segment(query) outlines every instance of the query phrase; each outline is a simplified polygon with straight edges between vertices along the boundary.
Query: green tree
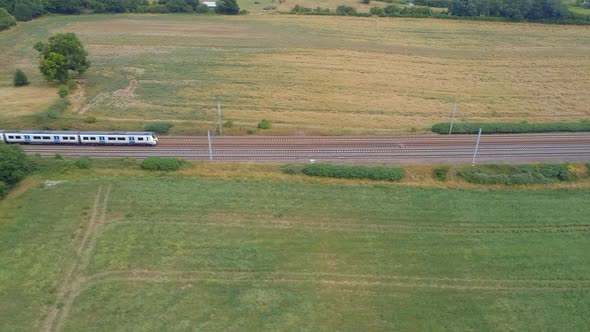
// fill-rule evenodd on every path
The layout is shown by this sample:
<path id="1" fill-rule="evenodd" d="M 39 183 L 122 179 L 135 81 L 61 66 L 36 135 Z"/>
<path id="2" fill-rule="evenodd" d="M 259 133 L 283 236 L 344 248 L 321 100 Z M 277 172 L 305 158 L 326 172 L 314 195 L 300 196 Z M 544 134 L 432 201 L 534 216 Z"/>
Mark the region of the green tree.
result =
<path id="1" fill-rule="evenodd" d="M 53 13 L 70 14 L 79 14 L 82 8 L 82 4 L 80 0 L 44 0 L 46 10 Z"/>
<path id="2" fill-rule="evenodd" d="M 43 5 L 42 0 L 14 0 L 12 8 L 12 13 L 17 20 L 22 21 L 27 21 L 39 16 L 43 14 L 44 10 L 44 6 Z"/>
<path id="3" fill-rule="evenodd" d="M 235 15 L 239 13 L 240 9 L 236 1 L 237 0 L 221 0 L 216 2 L 216 6 L 215 11 L 218 13 L 229 15 Z"/>
<path id="4" fill-rule="evenodd" d="M 8 28 L 12 26 L 16 25 L 16 20 L 6 9 L 2 8 L 0 8 L 0 31 Z"/>
<path id="5" fill-rule="evenodd" d="M 68 70 L 65 65 L 65 56 L 54 52 L 50 52 L 46 57 L 42 57 L 41 61 L 40 70 L 44 77 L 49 81 L 57 80 L 61 82 L 65 82 L 69 77 Z"/>
<path id="6" fill-rule="evenodd" d="M 372 7 L 371 9 L 370 7 L 369 13 L 372 15 L 377 15 L 377 16 L 385 14 L 383 8 L 379 7 Z"/>
<path id="7" fill-rule="evenodd" d="M 341 5 L 336 8 L 336 13 L 339 15 L 353 15 L 357 13 L 356 9 L 355 8 L 350 6 Z"/>
<path id="8" fill-rule="evenodd" d="M 195 12 L 200 13 L 208 13 L 209 11 L 209 7 L 205 4 L 199 4 L 195 10 Z"/>
<path id="9" fill-rule="evenodd" d="M 27 77 L 25 74 L 21 69 L 17 69 L 15 72 L 14 77 L 14 86 L 24 86 L 29 84 L 29 82 Z"/>
<path id="10" fill-rule="evenodd" d="M 6 11 L 10 13 L 13 9 L 14 7 L 14 0 L 0 0 L 0 8 L 2 8 L 6 10 Z M 581 0 L 577 0 L 579 1 Z"/>
<path id="11" fill-rule="evenodd" d="M 30 170 L 30 166 L 28 163 L 26 156 L 22 150 L 18 145 L 14 145 L 0 144 L 0 181 L 8 186 L 12 186 L 22 179 Z"/>
<path id="12" fill-rule="evenodd" d="M 37 42 L 34 47 L 40 54 L 40 69 L 45 78 L 49 81 L 57 80 L 63 83 L 67 81 L 70 77 L 70 71 L 75 71 L 79 75 L 83 73 L 90 67 L 90 63 L 87 59 L 87 53 L 74 33 L 64 33 L 55 35 L 49 38 L 49 43 Z"/>
<path id="13" fill-rule="evenodd" d="M 60 98 L 64 98 L 68 96 L 69 92 L 68 88 L 64 85 L 60 85 L 59 89 L 58 90 L 58 94 Z"/>
<path id="14" fill-rule="evenodd" d="M 34 16 L 33 15 L 33 8 L 32 3 L 28 0 L 15 0 L 15 2 L 13 12 L 14 17 L 19 21 L 27 21 L 31 20 Z"/>
<path id="15" fill-rule="evenodd" d="M 272 123 L 271 120 L 266 119 L 262 119 L 257 125 L 257 128 L 262 129 L 270 129 L 272 127 Z"/>

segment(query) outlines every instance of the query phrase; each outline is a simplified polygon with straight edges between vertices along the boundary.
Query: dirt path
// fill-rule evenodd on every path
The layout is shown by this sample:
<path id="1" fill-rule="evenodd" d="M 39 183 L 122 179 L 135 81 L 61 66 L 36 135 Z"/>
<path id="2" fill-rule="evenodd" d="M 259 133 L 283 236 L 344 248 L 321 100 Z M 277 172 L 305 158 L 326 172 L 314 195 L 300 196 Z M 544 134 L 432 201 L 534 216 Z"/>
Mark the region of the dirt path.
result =
<path id="1" fill-rule="evenodd" d="M 125 88 L 116 90 L 110 93 L 102 92 L 95 96 L 90 102 L 85 105 L 73 110 L 79 114 L 83 114 L 87 112 L 93 108 L 100 103 L 109 100 L 116 104 L 128 104 L 137 102 L 137 97 L 135 94 L 135 90 L 138 86 L 138 82 L 136 78 L 132 75 L 128 75 L 127 78 L 130 84 Z"/>
<path id="2" fill-rule="evenodd" d="M 85 82 L 84 80 L 76 80 L 77 86 L 77 88 L 75 92 L 70 99 L 71 99 L 71 109 L 73 113 L 77 113 L 81 110 L 84 105 L 85 101 L 85 90 L 84 86 Z"/>

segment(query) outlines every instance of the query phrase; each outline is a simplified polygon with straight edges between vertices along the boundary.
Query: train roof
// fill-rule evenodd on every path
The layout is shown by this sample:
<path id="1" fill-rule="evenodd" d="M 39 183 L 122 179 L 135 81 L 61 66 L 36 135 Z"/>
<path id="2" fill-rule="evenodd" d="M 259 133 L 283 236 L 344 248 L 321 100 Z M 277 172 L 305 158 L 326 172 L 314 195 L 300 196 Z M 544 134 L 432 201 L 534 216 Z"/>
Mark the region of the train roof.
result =
<path id="1" fill-rule="evenodd" d="M 153 132 L 117 132 L 97 131 L 82 131 L 78 134 L 85 135 L 153 135 Z"/>
<path id="2" fill-rule="evenodd" d="M 119 132 L 97 131 L 61 131 L 27 130 L 0 130 L 0 132 L 8 133 L 23 134 L 48 134 L 50 135 L 55 134 L 78 135 L 153 135 L 153 132 Z"/>

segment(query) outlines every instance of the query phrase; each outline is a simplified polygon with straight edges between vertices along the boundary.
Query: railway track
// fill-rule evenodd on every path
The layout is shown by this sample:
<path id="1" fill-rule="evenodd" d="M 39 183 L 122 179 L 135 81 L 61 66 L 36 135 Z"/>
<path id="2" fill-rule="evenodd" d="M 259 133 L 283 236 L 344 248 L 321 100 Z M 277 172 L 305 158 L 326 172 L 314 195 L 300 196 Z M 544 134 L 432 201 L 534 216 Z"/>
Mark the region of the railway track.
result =
<path id="1" fill-rule="evenodd" d="M 443 136 L 439 135 L 404 135 L 400 136 L 227 136 L 212 138 L 212 153 L 214 161 L 265 161 L 292 162 L 308 160 L 369 163 L 398 163 L 402 164 L 423 163 L 466 163 L 471 162 L 475 146 L 476 135 Z M 478 162 L 562 162 L 566 161 L 590 162 L 590 134 L 570 133 L 548 134 L 482 135 L 478 153 Z M 209 160 L 209 154 L 207 137 L 197 136 L 160 137 L 159 145 L 153 147 L 139 146 L 90 146 L 28 145 L 23 147 L 25 151 L 32 154 L 36 153 L 47 156 L 57 154 L 68 156 L 89 156 L 97 158 L 109 158 L 120 157 L 143 158 L 151 156 L 179 157 L 194 160 Z"/>

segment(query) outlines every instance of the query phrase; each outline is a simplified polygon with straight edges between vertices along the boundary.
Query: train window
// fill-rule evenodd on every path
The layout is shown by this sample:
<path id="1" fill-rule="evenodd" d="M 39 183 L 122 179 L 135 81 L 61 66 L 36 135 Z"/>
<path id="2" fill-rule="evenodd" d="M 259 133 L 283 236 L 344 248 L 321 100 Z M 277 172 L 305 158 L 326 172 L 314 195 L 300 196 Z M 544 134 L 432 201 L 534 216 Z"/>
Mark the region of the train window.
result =
<path id="1" fill-rule="evenodd" d="M 14 136 L 8 136 L 9 139 L 14 139 Z"/>
<path id="2" fill-rule="evenodd" d="M 108 137 L 109 142 L 110 141 L 113 141 L 117 139 L 113 137 Z"/>
<path id="3" fill-rule="evenodd" d="M 39 136 L 33 136 L 33 139 L 41 139 L 41 137 Z"/>
<path id="4" fill-rule="evenodd" d="M 137 139 L 138 141 L 142 141 L 145 139 L 142 137 L 138 137 Z"/>
<path id="5" fill-rule="evenodd" d="M 75 136 L 71 136 L 70 139 L 71 140 L 76 140 L 76 137 Z"/>
<path id="6" fill-rule="evenodd" d="M 117 140 L 119 141 L 123 141 L 126 139 L 123 137 L 118 137 Z"/>
<path id="7" fill-rule="evenodd" d="M 68 140 L 70 139 L 66 136 L 62 137 L 63 140 Z"/>
<path id="8" fill-rule="evenodd" d="M 94 141 L 96 140 L 96 137 L 91 137 L 90 139 Z"/>
<path id="9" fill-rule="evenodd" d="M 87 137 L 82 137 L 83 140 L 89 140 L 89 138 Z"/>
<path id="10" fill-rule="evenodd" d="M 43 136 L 43 139 L 47 140 L 51 138 L 48 136 Z"/>
<path id="11" fill-rule="evenodd" d="M 21 136 L 15 136 L 15 139 L 21 139 Z"/>

